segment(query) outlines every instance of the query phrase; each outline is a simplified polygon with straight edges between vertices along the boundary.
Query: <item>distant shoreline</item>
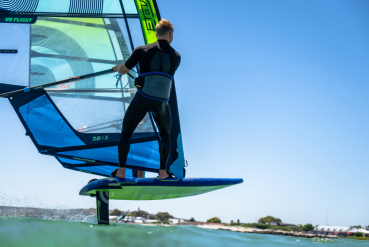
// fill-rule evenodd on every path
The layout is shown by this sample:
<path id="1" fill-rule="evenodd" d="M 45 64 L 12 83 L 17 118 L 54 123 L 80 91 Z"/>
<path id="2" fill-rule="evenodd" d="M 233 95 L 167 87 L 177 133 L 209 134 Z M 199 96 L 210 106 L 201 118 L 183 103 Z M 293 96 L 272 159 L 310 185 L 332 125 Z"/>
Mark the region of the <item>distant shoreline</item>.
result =
<path id="1" fill-rule="evenodd" d="M 311 233 L 297 232 L 286 231 L 282 230 L 266 229 L 262 229 L 252 228 L 237 226 L 227 226 L 213 225 L 209 225 L 203 224 L 205 225 L 198 225 L 198 227 L 208 229 L 221 230 L 225 230 L 237 232 L 251 233 L 264 234 L 281 235 L 297 237 L 312 238 L 339 238 L 338 236 L 334 235 L 327 235 Z"/>

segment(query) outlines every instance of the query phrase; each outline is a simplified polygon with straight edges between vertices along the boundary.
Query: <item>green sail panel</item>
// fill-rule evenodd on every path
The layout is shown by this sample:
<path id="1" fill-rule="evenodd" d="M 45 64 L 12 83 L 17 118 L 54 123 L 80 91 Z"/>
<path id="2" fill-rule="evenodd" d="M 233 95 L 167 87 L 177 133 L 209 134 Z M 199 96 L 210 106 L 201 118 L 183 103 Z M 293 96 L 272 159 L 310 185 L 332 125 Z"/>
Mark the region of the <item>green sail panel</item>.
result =
<path id="1" fill-rule="evenodd" d="M 157 41 L 156 32 L 156 31 L 155 27 L 158 22 L 158 18 L 153 1 L 149 0 L 135 0 L 140 17 L 142 28 L 146 43 L 149 44 Z"/>

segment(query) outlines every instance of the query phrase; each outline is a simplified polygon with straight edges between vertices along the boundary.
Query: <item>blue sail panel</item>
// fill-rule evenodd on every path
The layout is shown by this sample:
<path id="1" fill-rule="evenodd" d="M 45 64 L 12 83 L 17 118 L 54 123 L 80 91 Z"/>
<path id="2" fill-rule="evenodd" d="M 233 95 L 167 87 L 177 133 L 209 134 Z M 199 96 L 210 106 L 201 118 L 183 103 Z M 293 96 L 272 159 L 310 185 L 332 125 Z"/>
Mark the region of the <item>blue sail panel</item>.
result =
<path id="1" fill-rule="evenodd" d="M 127 165 L 144 168 L 153 169 L 159 169 L 160 165 L 160 157 L 158 149 L 158 141 L 150 141 L 152 142 L 135 143 L 131 145 L 129 155 L 128 153 Z M 79 150 L 62 152 L 58 152 L 57 154 L 71 157 L 75 157 L 103 162 L 119 164 L 118 154 L 118 150 L 117 146 L 111 146 L 113 147 L 108 147 L 91 149 Z"/>
<path id="2" fill-rule="evenodd" d="M 86 145 L 77 136 L 71 129 L 54 107 L 49 100 L 46 95 L 40 97 L 35 99 L 29 103 L 24 105 L 18 109 L 31 132 L 39 145 L 54 147 L 62 147 L 75 146 Z"/>
<path id="3" fill-rule="evenodd" d="M 72 165 L 82 165 L 86 164 L 85 162 L 76 160 L 69 159 L 63 158 L 57 158 L 60 162 L 65 163 Z"/>

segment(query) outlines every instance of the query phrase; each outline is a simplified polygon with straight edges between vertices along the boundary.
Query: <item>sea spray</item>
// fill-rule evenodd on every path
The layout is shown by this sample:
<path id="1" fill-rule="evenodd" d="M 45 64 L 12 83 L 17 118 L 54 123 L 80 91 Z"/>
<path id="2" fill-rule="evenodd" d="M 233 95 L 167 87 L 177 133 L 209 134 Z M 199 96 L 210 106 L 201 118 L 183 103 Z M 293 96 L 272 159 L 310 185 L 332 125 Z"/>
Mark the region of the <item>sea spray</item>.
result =
<path id="1" fill-rule="evenodd" d="M 93 224 L 97 224 L 96 217 L 95 209 L 72 209 L 69 207 L 62 204 L 55 204 L 51 207 L 43 202 L 42 198 L 36 195 L 31 197 L 24 195 L 10 196 L 2 192 L 0 187 L 0 215 L 2 218 L 11 217 L 19 217 L 36 218 L 46 220 L 60 220 L 81 222 L 85 222 Z"/>

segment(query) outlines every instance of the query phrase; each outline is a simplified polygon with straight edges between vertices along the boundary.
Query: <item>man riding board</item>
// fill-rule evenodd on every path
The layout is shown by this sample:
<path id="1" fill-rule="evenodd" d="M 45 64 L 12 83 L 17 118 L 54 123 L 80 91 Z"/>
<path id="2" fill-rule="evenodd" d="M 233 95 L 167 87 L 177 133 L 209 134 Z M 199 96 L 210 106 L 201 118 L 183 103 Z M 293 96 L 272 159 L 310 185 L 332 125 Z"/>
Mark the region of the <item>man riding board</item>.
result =
<path id="1" fill-rule="evenodd" d="M 133 133 L 139 123 L 145 116 L 147 112 L 151 112 L 159 130 L 161 139 L 159 144 L 160 162 L 159 179 L 165 179 L 169 177 L 166 167 L 171 147 L 170 139 L 171 125 L 172 123 L 171 114 L 168 102 L 171 89 L 171 85 L 175 71 L 177 70 L 181 60 L 180 54 L 170 46 L 173 40 L 173 25 L 168 21 L 163 18 L 156 26 L 156 30 L 157 42 L 142 46 L 137 47 L 125 64 L 113 66 L 113 70 L 122 75 L 127 74 L 138 62 L 141 75 L 135 82 L 138 91 L 135 95 L 126 112 L 123 121 L 121 136 L 118 146 L 119 162 L 120 167 L 115 176 L 121 178 L 125 178 L 126 164 L 127 158 L 130 148 L 130 140 Z M 143 171 L 138 171 L 138 177 L 143 177 Z"/>

